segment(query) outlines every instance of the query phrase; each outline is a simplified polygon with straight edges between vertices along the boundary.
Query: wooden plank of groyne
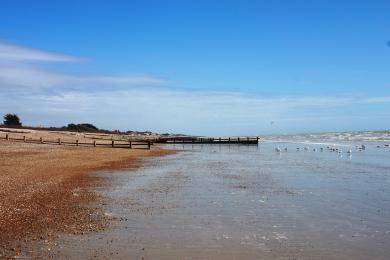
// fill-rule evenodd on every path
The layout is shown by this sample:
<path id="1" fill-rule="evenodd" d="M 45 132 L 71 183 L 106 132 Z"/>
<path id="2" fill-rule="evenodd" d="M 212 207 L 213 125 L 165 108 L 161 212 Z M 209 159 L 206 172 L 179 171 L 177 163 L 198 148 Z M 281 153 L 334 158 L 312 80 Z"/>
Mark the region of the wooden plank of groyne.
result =
<path id="1" fill-rule="evenodd" d="M 25 135 L 22 136 L 22 138 L 12 138 L 8 133 L 4 136 L 0 136 L 0 141 L 1 139 L 9 141 L 17 141 L 29 143 L 48 144 L 66 145 L 83 146 L 103 147 L 120 148 L 128 148 L 126 149 L 137 147 L 137 149 L 151 149 L 151 145 L 154 144 L 149 140 L 128 141 L 124 140 L 111 140 L 111 143 L 99 143 L 99 145 L 96 141 L 90 142 L 80 142 L 78 139 L 74 141 L 65 141 L 60 138 L 53 140 L 44 140 L 43 136 L 38 139 L 30 139 Z"/>

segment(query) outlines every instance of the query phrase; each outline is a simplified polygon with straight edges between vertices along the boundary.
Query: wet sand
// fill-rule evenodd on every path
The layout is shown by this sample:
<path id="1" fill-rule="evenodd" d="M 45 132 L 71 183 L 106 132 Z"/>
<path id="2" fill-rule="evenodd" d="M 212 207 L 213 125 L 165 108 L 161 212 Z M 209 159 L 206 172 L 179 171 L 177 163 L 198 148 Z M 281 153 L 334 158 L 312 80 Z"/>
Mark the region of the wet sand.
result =
<path id="1" fill-rule="evenodd" d="M 108 172 L 95 175 L 112 180 L 112 185 L 107 189 L 98 189 L 100 194 L 112 200 L 103 208 L 112 225 L 102 232 L 85 236 L 64 236 L 59 241 L 61 247 L 53 251 L 51 255 L 77 259 L 109 258 L 122 259 L 387 259 L 390 254 L 390 175 L 390 150 L 376 149 L 374 144 L 367 144 L 367 151 L 354 152 L 352 158 L 329 152 L 295 151 L 296 144 L 282 143 L 289 148 L 289 152 L 278 154 L 274 151 L 274 144 L 270 143 L 258 147 L 205 145 L 201 146 L 181 145 L 167 146 L 171 148 L 184 150 L 177 154 L 147 160 L 146 164 L 134 172 L 121 171 L 114 175 Z M 318 149 L 318 145 L 309 146 Z"/>
<path id="2" fill-rule="evenodd" d="M 155 147 L 151 150 L 72 147 L 2 141 L 0 143 L 0 257 L 9 257 L 21 255 L 28 256 L 45 256 L 46 253 L 31 245 L 41 242 L 55 246 L 55 240 L 63 234 L 83 234 L 103 230 L 107 224 L 107 218 L 104 214 L 101 205 L 107 203 L 103 197 L 91 190 L 106 185 L 105 179 L 89 173 L 117 169 L 134 169 L 140 166 L 143 157 L 166 155 L 174 152 L 159 149 Z"/>

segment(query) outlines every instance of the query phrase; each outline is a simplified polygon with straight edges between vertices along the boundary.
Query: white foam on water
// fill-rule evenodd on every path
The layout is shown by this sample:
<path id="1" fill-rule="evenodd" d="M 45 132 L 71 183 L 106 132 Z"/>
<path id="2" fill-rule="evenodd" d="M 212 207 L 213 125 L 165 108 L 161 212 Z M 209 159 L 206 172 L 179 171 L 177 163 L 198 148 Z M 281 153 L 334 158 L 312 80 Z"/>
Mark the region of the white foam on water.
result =
<path id="1" fill-rule="evenodd" d="M 295 141 L 285 140 L 281 141 L 271 140 L 266 140 L 262 142 L 275 143 L 287 143 L 298 144 L 313 145 L 317 145 L 334 146 L 351 147 L 355 146 L 351 144 L 336 143 L 326 142 L 322 142 L 304 141 Z"/>

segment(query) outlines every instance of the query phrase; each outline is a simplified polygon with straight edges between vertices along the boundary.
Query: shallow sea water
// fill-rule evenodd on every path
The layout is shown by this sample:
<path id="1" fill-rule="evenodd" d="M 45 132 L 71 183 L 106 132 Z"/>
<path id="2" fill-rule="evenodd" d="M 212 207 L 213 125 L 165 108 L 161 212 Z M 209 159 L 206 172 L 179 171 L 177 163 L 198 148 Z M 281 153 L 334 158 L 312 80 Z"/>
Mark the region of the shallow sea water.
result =
<path id="1" fill-rule="evenodd" d="M 100 173 L 113 180 L 112 188 L 99 191 L 112 200 L 105 209 L 112 222 L 110 228 L 103 232 L 84 236 L 70 236 L 63 239 L 59 251 L 61 255 L 72 258 L 171 259 L 390 259 L 390 148 L 385 148 L 383 142 L 365 142 L 366 150 L 358 151 L 354 145 L 363 143 L 337 142 L 337 147 L 343 150 L 342 154 L 328 151 L 324 143 L 261 142 L 259 146 L 233 145 L 168 145 L 164 147 L 180 150 L 178 154 L 163 157 L 147 159 L 145 166 L 135 171 L 124 171 L 113 173 Z M 283 149 L 281 153 L 275 152 L 275 146 Z M 348 149 L 352 149 L 352 157 L 347 154 Z"/>

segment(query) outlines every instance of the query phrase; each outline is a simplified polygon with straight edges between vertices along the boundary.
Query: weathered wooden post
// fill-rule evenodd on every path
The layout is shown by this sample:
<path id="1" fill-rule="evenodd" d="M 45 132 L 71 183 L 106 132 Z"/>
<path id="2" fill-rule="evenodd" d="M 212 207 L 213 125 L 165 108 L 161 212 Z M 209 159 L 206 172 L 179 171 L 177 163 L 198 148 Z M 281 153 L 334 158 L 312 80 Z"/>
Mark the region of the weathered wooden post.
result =
<path id="1" fill-rule="evenodd" d="M 258 136 L 256 137 L 257 143 L 259 141 L 259 137 Z"/>
<path id="2" fill-rule="evenodd" d="M 231 139 L 230 136 L 228 139 L 228 140 L 230 144 Z"/>
<path id="3" fill-rule="evenodd" d="M 6 140 L 9 140 L 9 136 L 10 135 L 6 134 Z"/>
<path id="4" fill-rule="evenodd" d="M 221 142 L 221 137 L 219 137 L 219 142 Z"/>
<path id="5" fill-rule="evenodd" d="M 79 140 L 77 138 L 76 142 L 76 146 L 79 146 Z"/>
<path id="6" fill-rule="evenodd" d="M 61 140 L 62 139 L 58 138 L 58 144 L 61 145 Z"/>
<path id="7" fill-rule="evenodd" d="M 240 138 L 238 136 L 237 141 L 240 142 Z"/>
<path id="8" fill-rule="evenodd" d="M 114 146 L 114 140 L 112 140 L 112 144 L 111 144 L 113 148 Z"/>
<path id="9" fill-rule="evenodd" d="M 152 142 L 148 141 L 148 148 L 150 151 L 151 147 L 151 143 Z"/>
<path id="10" fill-rule="evenodd" d="M 132 143 L 133 142 L 129 141 L 129 148 L 132 149 Z"/>
<path id="11" fill-rule="evenodd" d="M 40 143 L 43 144 L 44 142 L 43 137 L 40 137 Z"/>
<path id="12" fill-rule="evenodd" d="M 94 147 L 96 147 L 96 141 L 94 141 L 93 144 Z"/>
<path id="13" fill-rule="evenodd" d="M 26 136 L 23 136 L 23 141 L 26 142 Z"/>

